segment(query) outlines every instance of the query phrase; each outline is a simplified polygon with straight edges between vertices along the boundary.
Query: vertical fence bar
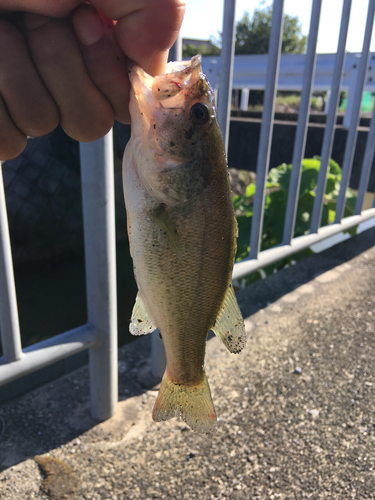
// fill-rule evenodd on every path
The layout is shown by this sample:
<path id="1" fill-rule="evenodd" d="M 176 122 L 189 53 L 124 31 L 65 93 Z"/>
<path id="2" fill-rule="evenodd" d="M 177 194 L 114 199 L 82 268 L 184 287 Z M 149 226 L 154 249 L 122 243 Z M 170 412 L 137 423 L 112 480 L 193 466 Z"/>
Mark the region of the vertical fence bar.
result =
<path id="1" fill-rule="evenodd" d="M 18 312 L 14 279 L 13 267 L 9 231 L 5 196 L 2 171 L 2 163 L 0 160 L 0 326 L 3 354 L 6 361 L 10 362 L 20 360 L 22 356 L 22 350 L 19 325 Z"/>
<path id="2" fill-rule="evenodd" d="M 311 220 L 310 233 L 316 233 L 320 225 L 322 213 L 326 182 L 328 164 L 331 154 L 333 145 L 338 104 L 339 104 L 340 92 L 343 69 L 345 54 L 345 49 L 347 37 L 352 0 L 344 0 L 342 11 L 338 45 L 336 55 L 329 101 L 329 105 L 324 134 L 321 155 L 321 163 L 318 176 L 316 193 Z"/>
<path id="3" fill-rule="evenodd" d="M 248 88 L 242 88 L 241 90 L 241 94 L 240 109 L 246 111 L 248 110 L 249 98 L 250 93 L 250 89 Z"/>
<path id="4" fill-rule="evenodd" d="M 85 247 L 88 323 L 98 334 L 100 339 L 97 345 L 90 349 L 90 381 L 91 407 L 93 416 L 101 421 L 113 415 L 116 409 L 118 397 L 117 342 L 116 264 L 115 245 L 114 177 L 112 131 L 102 139 L 87 144 L 81 143 L 80 148 Z"/>
<path id="5" fill-rule="evenodd" d="M 303 82 L 296 134 L 295 138 L 292 165 L 292 169 L 289 187 L 283 237 L 283 244 L 290 244 L 293 237 L 297 209 L 302 167 L 302 161 L 305 148 L 309 117 L 312 87 L 315 72 L 316 56 L 316 49 L 321 7 L 321 0 L 314 0 L 312 5 L 311 16 L 308 40 L 308 45 L 305 63 Z"/>
<path id="6" fill-rule="evenodd" d="M 226 152 L 228 152 L 230 118 L 233 74 L 235 37 L 235 14 L 236 0 L 224 0 L 223 23 L 222 48 L 220 58 L 219 95 L 218 93 L 218 120 L 224 140 L 225 148 Z"/>
<path id="7" fill-rule="evenodd" d="M 256 190 L 254 200 L 254 210 L 253 214 L 250 241 L 250 258 L 257 259 L 260 248 L 261 236 L 262 231 L 266 181 L 268 171 L 273 128 L 274 113 L 275 101 L 278 77 L 283 25 L 283 12 L 284 0 L 274 0 L 270 38 L 264 98 L 264 106 L 263 110 L 259 144 L 256 174 Z"/>
<path id="8" fill-rule="evenodd" d="M 365 153 L 363 161 L 356 203 L 354 215 L 360 215 L 362 208 L 365 195 L 368 187 L 375 149 L 375 112 L 373 112 L 370 128 L 367 139 Z"/>
<path id="9" fill-rule="evenodd" d="M 181 61 L 182 59 L 182 39 L 181 32 L 179 32 L 177 36 L 176 40 L 173 45 L 170 49 L 169 52 L 168 61 Z"/>
<path id="10" fill-rule="evenodd" d="M 369 51 L 372 31 L 374 20 L 375 4 L 375 0 L 369 0 L 367 17 L 361 57 L 358 70 L 358 74 L 353 102 L 352 115 L 352 119 L 347 138 L 343 163 L 342 170 L 342 176 L 339 194 L 336 207 L 335 223 L 340 223 L 344 213 L 346 197 L 346 190 L 348 186 L 351 172 L 354 155 L 359 122 L 360 118 L 360 110 L 365 77 L 368 65 Z"/>

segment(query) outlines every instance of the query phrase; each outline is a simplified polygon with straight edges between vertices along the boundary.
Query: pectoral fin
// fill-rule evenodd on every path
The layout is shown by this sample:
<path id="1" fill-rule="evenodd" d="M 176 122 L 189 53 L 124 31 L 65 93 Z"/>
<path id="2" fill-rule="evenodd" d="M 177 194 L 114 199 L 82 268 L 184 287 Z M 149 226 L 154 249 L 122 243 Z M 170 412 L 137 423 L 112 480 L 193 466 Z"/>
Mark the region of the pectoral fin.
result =
<path id="1" fill-rule="evenodd" d="M 246 335 L 244 323 L 234 292 L 232 285 L 229 285 L 220 310 L 213 326 L 211 329 L 220 340 L 221 340 L 231 353 L 238 353 L 242 350 L 246 343 Z"/>
<path id="2" fill-rule="evenodd" d="M 173 222 L 165 209 L 162 204 L 161 204 L 158 210 L 154 211 L 151 216 L 162 233 L 164 233 L 170 247 L 174 252 L 181 260 L 182 257 L 182 252 L 181 245 L 178 234 Z"/>
<path id="3" fill-rule="evenodd" d="M 132 335 L 143 335 L 148 334 L 157 329 L 157 328 L 153 323 L 138 292 L 135 304 L 133 308 L 130 326 L 129 325 L 129 329 Z"/>

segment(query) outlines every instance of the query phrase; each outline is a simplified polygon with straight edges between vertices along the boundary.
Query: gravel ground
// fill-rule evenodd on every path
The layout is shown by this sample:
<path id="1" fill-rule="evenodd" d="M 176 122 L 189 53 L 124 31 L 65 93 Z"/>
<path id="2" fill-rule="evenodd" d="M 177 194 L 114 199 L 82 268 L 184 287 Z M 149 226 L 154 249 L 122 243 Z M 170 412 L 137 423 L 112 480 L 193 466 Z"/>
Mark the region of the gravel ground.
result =
<path id="1" fill-rule="evenodd" d="M 230 355 L 215 337 L 208 342 L 206 368 L 218 417 L 218 431 L 214 436 L 193 433 L 181 420 L 157 424 L 150 419 L 157 392 L 143 389 L 137 381 L 149 362 L 149 338 L 140 338 L 119 351 L 120 401 L 115 416 L 103 423 L 95 422 L 89 414 L 88 371 L 85 367 L 0 408 L 0 434 L 3 426 L 0 448 L 0 499 L 5 500 L 40 498 L 57 500 L 184 499 L 212 500 L 217 499 L 375 499 L 375 323 L 375 246 L 375 229 L 363 234 L 240 291 L 238 295 L 248 334 L 248 345 L 240 355 Z"/>

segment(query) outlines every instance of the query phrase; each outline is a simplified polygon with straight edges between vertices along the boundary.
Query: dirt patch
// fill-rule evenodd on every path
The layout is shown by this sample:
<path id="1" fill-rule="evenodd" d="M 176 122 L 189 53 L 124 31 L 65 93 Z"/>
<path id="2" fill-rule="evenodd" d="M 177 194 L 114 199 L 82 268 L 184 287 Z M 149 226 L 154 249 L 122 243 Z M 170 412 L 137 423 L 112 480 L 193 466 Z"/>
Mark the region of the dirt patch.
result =
<path id="1" fill-rule="evenodd" d="M 46 476 L 41 484 L 40 489 L 49 496 L 51 500 L 76 500 L 80 481 L 78 477 L 74 474 L 68 464 L 49 455 L 34 456 L 35 461 L 41 468 Z"/>

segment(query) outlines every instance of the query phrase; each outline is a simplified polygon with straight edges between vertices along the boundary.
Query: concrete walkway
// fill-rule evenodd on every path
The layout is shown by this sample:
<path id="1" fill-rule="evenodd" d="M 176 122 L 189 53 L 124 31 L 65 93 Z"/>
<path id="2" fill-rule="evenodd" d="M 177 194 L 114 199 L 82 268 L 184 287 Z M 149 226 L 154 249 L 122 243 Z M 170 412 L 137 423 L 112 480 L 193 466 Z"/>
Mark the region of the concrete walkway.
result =
<path id="1" fill-rule="evenodd" d="M 114 417 L 103 423 L 94 422 L 89 412 L 88 371 L 85 367 L 0 408 L 0 462 L 3 470 L 0 474 L 0 500 L 26 500 L 34 498 L 72 499 L 232 499 L 374 499 L 375 495 L 375 249 L 375 230 L 373 229 L 249 287 L 238 294 L 249 337 L 245 351 L 239 355 L 230 355 L 215 337 L 207 343 L 207 372 L 218 417 L 218 432 L 213 436 L 195 434 L 181 422 L 152 423 L 151 412 L 157 393 L 143 390 L 138 381 L 138 374 L 148 367 L 149 338 L 142 338 L 121 349 L 119 355 L 120 390 L 118 411 Z"/>

